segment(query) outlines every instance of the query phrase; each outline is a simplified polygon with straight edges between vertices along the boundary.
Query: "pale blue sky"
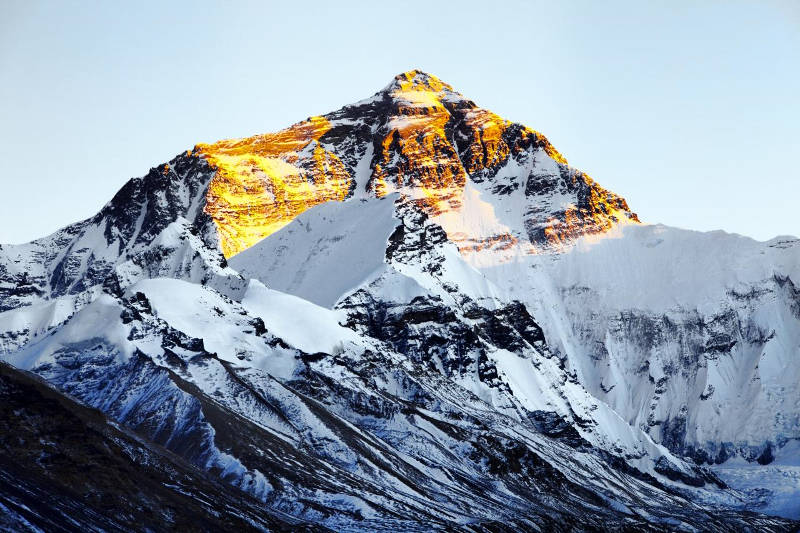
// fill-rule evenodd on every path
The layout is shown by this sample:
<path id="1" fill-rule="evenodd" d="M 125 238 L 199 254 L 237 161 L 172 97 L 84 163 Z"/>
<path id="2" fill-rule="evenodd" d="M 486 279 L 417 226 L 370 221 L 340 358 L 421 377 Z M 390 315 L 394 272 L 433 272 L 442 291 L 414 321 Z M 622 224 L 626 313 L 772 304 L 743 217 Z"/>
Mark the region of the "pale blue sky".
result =
<path id="1" fill-rule="evenodd" d="M 4 0 L 0 5 L 0 188 L 0 242 L 24 242 L 95 213 L 126 180 L 198 143 L 277 130 L 310 115 L 327 112 L 375 93 L 400 72 L 417 67 L 440 77 L 482 106 L 543 132 L 571 163 L 626 198 L 642 220 L 701 230 L 722 229 L 764 239 L 780 234 L 800 234 L 798 153 L 800 145 L 800 1 L 621 2 L 433 2 L 216 2 L 43 2 Z"/>

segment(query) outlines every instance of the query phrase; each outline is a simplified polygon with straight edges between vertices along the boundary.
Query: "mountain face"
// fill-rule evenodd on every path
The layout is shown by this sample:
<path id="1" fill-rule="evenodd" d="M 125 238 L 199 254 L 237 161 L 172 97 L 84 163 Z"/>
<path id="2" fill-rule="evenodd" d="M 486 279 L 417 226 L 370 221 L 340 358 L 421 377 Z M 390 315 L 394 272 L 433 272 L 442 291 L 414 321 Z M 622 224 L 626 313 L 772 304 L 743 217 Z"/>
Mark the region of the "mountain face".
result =
<path id="1" fill-rule="evenodd" d="M 571 167 L 542 134 L 482 109 L 434 76 L 414 70 L 400 75 L 371 98 L 270 134 L 197 146 L 125 185 L 96 216 L 24 245 L 0 247 L 0 345 L 3 360 L 48 380 L 48 396 L 98 409 L 145 450 L 131 455 L 145 473 L 167 463 L 185 473 L 180 490 L 161 480 L 165 500 L 188 496 L 203 514 L 210 494 L 253 529 L 416 530 L 792 530 L 798 523 L 753 511 L 800 519 L 800 359 L 800 240 L 786 237 L 763 243 L 720 232 L 700 233 L 641 223 L 624 200 Z M 30 489 L 48 495 L 39 516 L 64 516 L 78 511 L 54 502 L 66 479 L 16 449 Z M 78 523 L 108 528 L 101 508 Z M 118 476 L 119 462 L 95 465 L 98 475 Z M 4 484 L 0 503 L 14 501 L 14 485 Z M 146 518 L 136 518 L 114 527 L 140 529 Z M 64 413 L 48 410 L 36 416 L 60 420 Z M 9 388 L 10 401 L 25 393 Z M 233 527 L 219 521 L 206 529 Z M 142 495 L 122 494 L 129 503 Z"/>
<path id="2" fill-rule="evenodd" d="M 383 197 L 396 191 L 421 211 L 432 216 L 460 212 L 466 201 L 465 190 L 476 186 L 492 193 L 515 196 L 519 228 L 485 228 L 490 234 L 477 234 L 454 219 L 441 224 L 451 240 L 466 248 L 506 246 L 521 239 L 535 243 L 556 243 L 584 234 L 601 232 L 621 221 L 638 221 L 623 199 L 601 188 L 586 175 L 568 167 L 565 160 L 541 134 L 482 109 L 433 76 L 415 70 L 396 77 L 391 84 L 372 97 L 324 116 L 312 117 L 278 133 L 196 147 L 194 151 L 218 170 L 208 189 L 204 211 L 212 218 L 220 234 L 221 248 L 227 258 L 244 250 L 283 227 L 308 208 L 329 201 L 368 196 Z"/>

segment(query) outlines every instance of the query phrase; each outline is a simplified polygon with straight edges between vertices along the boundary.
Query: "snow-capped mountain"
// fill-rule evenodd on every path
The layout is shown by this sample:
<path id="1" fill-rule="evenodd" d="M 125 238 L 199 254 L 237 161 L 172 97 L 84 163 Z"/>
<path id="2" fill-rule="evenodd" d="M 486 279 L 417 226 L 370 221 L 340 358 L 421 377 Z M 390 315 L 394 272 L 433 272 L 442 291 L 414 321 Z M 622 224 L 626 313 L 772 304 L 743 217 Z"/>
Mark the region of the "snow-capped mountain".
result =
<path id="1" fill-rule="evenodd" d="M 400 75 L 373 97 L 272 134 L 199 145 L 127 184 L 96 216 L 29 244 L 0 247 L 0 344 L 3 360 L 39 375 L 73 397 L 263 503 L 264 516 L 254 529 L 289 520 L 338 530 L 485 529 L 792 529 L 791 521 L 744 512 L 757 509 L 800 519 L 800 508 L 768 485 L 758 487 L 758 470 L 747 469 L 748 490 L 737 490 L 736 461 L 785 465 L 780 472 L 799 480 L 800 397 L 800 241 L 786 237 L 763 243 L 719 232 L 707 234 L 642 224 L 624 200 L 573 168 L 540 133 L 485 111 L 434 76 L 414 70 Z M 718 475 L 708 466 L 723 463 Z"/>

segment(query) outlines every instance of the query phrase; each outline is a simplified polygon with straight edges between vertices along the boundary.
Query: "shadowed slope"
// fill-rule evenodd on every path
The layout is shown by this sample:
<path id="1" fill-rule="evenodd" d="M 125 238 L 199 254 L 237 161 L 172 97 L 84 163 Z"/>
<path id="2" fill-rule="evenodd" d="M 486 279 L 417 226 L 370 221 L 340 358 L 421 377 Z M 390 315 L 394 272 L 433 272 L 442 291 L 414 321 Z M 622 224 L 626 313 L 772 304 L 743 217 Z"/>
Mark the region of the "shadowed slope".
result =
<path id="1" fill-rule="evenodd" d="M 206 474 L 164 449 L 120 428 L 98 411 L 85 407 L 56 391 L 35 377 L 0 362 L 0 513 L 0 530 L 34 531 L 38 528 L 49 531 L 138 530 L 224 531 L 233 529 L 292 530 L 304 527 L 299 521 L 286 517 L 278 518 L 248 495 L 208 478 Z"/>

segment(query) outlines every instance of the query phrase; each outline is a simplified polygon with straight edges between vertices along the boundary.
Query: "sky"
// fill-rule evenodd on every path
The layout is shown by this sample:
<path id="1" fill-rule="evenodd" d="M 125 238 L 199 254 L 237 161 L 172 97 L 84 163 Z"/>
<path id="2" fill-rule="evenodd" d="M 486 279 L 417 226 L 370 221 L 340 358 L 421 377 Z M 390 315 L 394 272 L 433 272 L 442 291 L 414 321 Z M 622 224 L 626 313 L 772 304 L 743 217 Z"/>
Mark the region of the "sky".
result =
<path id="1" fill-rule="evenodd" d="M 95 214 L 127 180 L 199 143 L 269 132 L 372 95 L 398 74 L 416 67 L 437 76 L 483 107 L 542 132 L 569 161 L 605 187 L 625 197 L 643 221 L 705 231 L 719 229 L 765 240 L 778 235 L 800 235 L 798 154 L 800 146 L 800 1 L 516 2 L 221 2 L 49 2 L 2 0 L 0 12 L 0 243 L 20 243 L 48 234 L 65 225 Z"/>

